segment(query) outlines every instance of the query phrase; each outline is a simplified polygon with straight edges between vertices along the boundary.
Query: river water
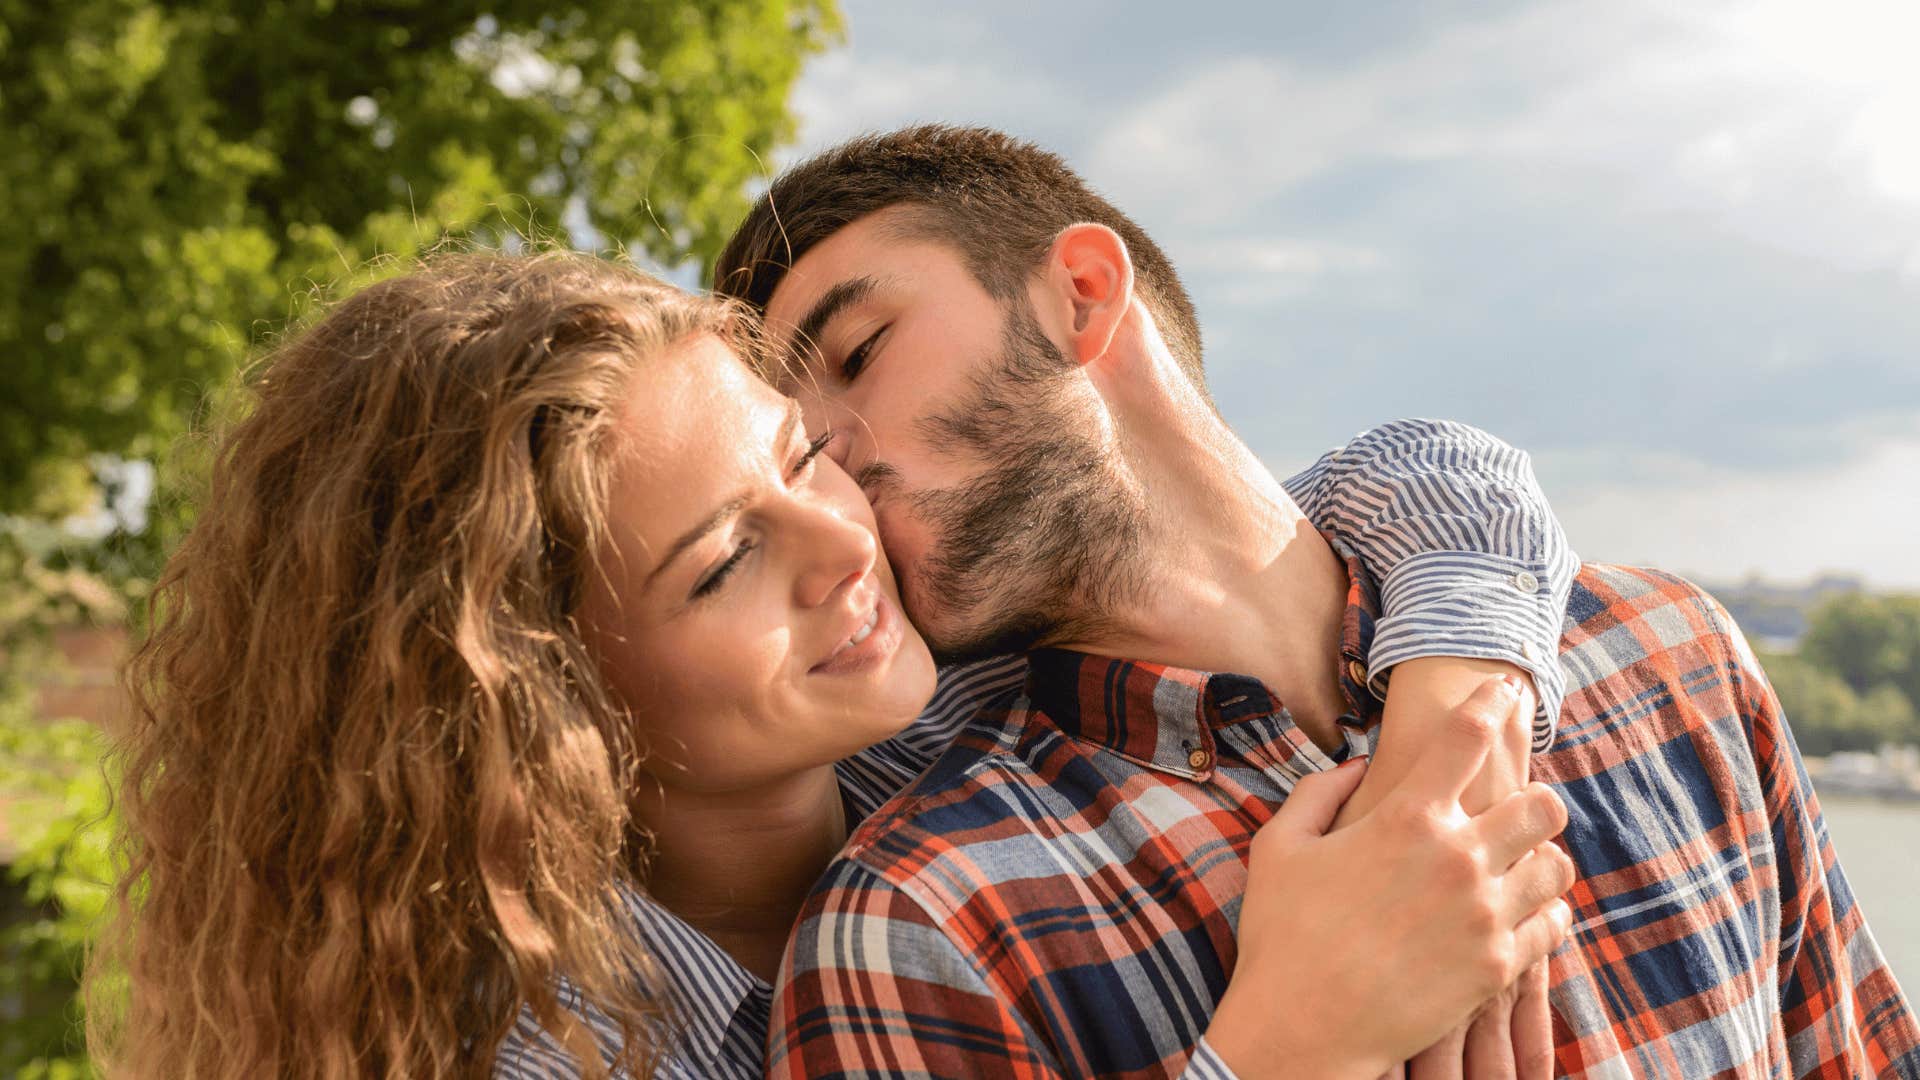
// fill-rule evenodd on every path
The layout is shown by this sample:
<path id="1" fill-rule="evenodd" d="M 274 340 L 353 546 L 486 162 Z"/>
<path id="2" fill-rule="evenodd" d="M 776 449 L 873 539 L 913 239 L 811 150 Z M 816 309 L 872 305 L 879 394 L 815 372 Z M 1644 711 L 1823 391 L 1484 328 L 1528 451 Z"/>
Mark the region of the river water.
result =
<path id="1" fill-rule="evenodd" d="M 1871 928 L 1909 1000 L 1920 1005 L 1920 803 L 1901 803 L 1823 796 L 1821 802 L 1835 849 Z"/>

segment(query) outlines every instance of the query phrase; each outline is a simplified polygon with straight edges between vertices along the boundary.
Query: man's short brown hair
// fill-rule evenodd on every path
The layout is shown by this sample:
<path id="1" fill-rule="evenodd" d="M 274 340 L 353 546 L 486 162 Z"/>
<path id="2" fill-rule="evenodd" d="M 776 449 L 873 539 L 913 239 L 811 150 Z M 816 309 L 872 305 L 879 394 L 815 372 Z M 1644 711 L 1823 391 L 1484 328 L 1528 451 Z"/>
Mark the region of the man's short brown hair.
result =
<path id="1" fill-rule="evenodd" d="M 813 247 L 846 226 L 879 210 L 902 205 L 920 209 L 915 226 L 957 249 L 984 290 L 1003 302 L 1016 298 L 1058 233 L 1070 225 L 1091 221 L 1112 228 L 1126 244 L 1134 266 L 1136 288 L 1177 361 L 1203 391 L 1200 336 L 1194 307 L 1168 258 L 1137 224 L 1093 190 L 1057 155 L 993 129 L 932 124 L 857 138 L 823 152 L 782 174 L 756 203 L 719 257 L 715 270 L 715 289 L 763 310 L 786 272 Z"/>

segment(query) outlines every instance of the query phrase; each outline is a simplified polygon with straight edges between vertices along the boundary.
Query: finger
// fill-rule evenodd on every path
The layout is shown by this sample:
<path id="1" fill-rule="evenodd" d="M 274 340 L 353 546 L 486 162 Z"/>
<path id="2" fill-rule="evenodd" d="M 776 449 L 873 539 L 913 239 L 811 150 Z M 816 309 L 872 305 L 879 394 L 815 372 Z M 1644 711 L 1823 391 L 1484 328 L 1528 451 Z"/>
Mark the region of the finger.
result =
<path id="1" fill-rule="evenodd" d="M 1367 757 L 1350 759 L 1337 768 L 1309 775 L 1298 781 L 1273 818 L 1264 828 L 1276 829 L 1289 836 L 1314 837 L 1324 835 L 1331 826 L 1341 807 L 1357 788 L 1367 769 Z"/>
<path id="2" fill-rule="evenodd" d="M 1515 945 L 1518 964 L 1530 966 L 1541 961 L 1559 947 L 1570 933 L 1571 909 L 1564 900 L 1554 899 L 1543 909 L 1530 916 L 1515 928 Z"/>
<path id="3" fill-rule="evenodd" d="M 1518 1080 L 1551 1080 L 1554 1064 L 1553 1037 L 1548 995 L 1548 964 L 1542 960 L 1528 970 L 1516 985 L 1516 1001 L 1510 1022 L 1514 1058 Z"/>
<path id="4" fill-rule="evenodd" d="M 1486 848 L 1489 865 L 1503 869 L 1509 868 L 1538 845 L 1561 832 L 1567 824 L 1567 812 L 1561 798 L 1546 784 L 1534 782 L 1504 797 L 1475 818 L 1473 827 Z"/>
<path id="5" fill-rule="evenodd" d="M 1554 844 L 1548 842 L 1540 844 L 1501 878 L 1500 910 L 1509 924 L 1517 924 L 1566 892 L 1574 883 L 1575 871 L 1573 861 Z"/>
<path id="6" fill-rule="evenodd" d="M 1488 1002 L 1472 1020 L 1466 1036 L 1463 1072 L 1474 1080 L 1518 1080 L 1510 1024 L 1513 996 L 1511 992 L 1504 992 Z"/>
<path id="7" fill-rule="evenodd" d="M 1464 1050 L 1467 1027 L 1463 1024 L 1450 1032 L 1439 1041 L 1421 1052 L 1408 1064 L 1409 1080 L 1463 1080 Z"/>
<path id="8" fill-rule="evenodd" d="M 1404 797 L 1429 803 L 1456 802 L 1478 772 L 1496 740 L 1497 734 L 1515 707 L 1518 695 L 1515 681 L 1505 676 L 1485 681 L 1439 725 L 1439 733 L 1422 755 L 1421 767 L 1396 789 Z"/>

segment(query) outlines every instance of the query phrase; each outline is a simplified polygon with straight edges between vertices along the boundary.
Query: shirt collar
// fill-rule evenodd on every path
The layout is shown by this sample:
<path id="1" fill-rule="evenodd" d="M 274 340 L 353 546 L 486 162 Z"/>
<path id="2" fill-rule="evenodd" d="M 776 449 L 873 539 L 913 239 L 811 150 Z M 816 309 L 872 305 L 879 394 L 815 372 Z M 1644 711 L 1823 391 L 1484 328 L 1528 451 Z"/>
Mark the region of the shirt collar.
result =
<path id="1" fill-rule="evenodd" d="M 1264 721 L 1280 729 L 1282 739 L 1305 746 L 1308 742 L 1276 695 L 1258 679 L 1240 674 L 1210 672 L 1050 648 L 1031 652 L 1025 696 L 1065 734 L 1102 747 L 1149 768 L 1198 780 L 1212 770 L 1215 757 L 1214 734 L 1227 726 Z M 1349 709 L 1340 723 L 1359 730 L 1369 729 L 1379 720 L 1381 702 L 1367 687 L 1365 659 L 1373 637 L 1378 608 L 1377 588 L 1354 557 L 1336 544 L 1347 565 L 1347 593 L 1337 665 L 1341 689 Z"/>

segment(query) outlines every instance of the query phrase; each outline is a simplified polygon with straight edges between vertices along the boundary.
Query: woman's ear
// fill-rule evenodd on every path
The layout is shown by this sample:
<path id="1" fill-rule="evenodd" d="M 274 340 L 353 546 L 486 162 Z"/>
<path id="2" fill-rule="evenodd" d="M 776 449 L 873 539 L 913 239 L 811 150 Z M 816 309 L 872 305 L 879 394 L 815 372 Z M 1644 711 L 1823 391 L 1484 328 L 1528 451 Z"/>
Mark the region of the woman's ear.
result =
<path id="1" fill-rule="evenodd" d="M 1084 365 L 1102 357 L 1110 347 L 1133 300 L 1133 267 L 1124 241 L 1108 226 L 1080 222 L 1060 231 L 1049 251 L 1045 279 L 1058 310 L 1066 316 L 1066 344 L 1075 361 Z"/>

